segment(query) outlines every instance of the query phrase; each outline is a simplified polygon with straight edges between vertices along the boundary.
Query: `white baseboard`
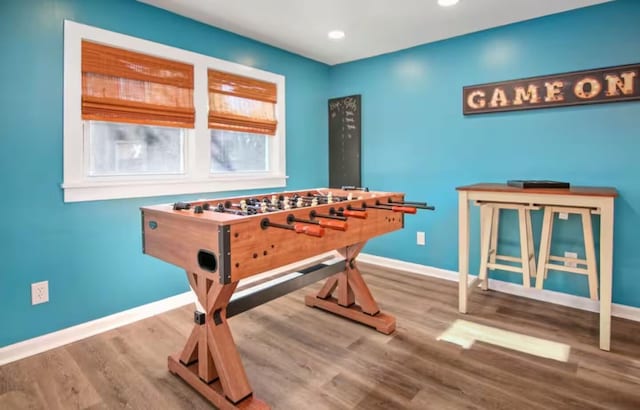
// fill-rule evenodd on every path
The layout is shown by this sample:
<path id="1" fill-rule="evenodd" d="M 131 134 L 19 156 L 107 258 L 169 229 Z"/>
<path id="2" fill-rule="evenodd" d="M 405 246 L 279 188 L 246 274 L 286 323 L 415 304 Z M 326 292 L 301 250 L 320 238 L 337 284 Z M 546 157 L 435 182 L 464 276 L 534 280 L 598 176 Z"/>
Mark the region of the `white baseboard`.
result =
<path id="1" fill-rule="evenodd" d="M 5 364 L 55 348 L 128 324 L 189 304 L 194 302 L 195 296 L 191 291 L 184 293 L 121 312 L 108 316 L 51 333 L 0 348 L 0 366 Z"/>
<path id="2" fill-rule="evenodd" d="M 584 297 L 548 290 L 538 290 L 534 288 L 525 288 L 515 283 L 489 279 L 489 287 L 493 290 L 537 300 L 593 312 L 599 312 L 599 302 Z M 453 281 L 458 282 L 458 272 L 428 266 L 384 257 L 361 253 L 358 258 L 359 262 L 377 266 L 382 268 L 389 267 L 395 270 Z M 612 316 L 640 322 L 640 308 L 612 303 Z M 468 276 L 475 278 L 474 274 Z"/>
<path id="3" fill-rule="evenodd" d="M 0 366 L 33 355 L 71 343 L 119 327 L 174 309 L 193 303 L 195 299 L 194 294 L 190 291 L 181 294 L 68 328 L 0 348 Z M 526 289 L 518 284 L 490 279 L 490 288 L 506 293 L 594 312 L 599 312 L 598 302 L 582 297 L 546 290 Z M 385 268 L 458 282 L 458 272 L 367 254 L 360 254 L 357 261 Z M 612 315 L 618 317 L 640 322 L 640 308 L 616 304 L 612 304 Z M 313 259 L 320 261 L 327 261 L 331 256 L 330 252 L 301 262 L 309 262 Z"/>
<path id="4" fill-rule="evenodd" d="M 189 291 L 184 293 L 121 312 L 54 332 L 20 342 L 0 348 L 0 366 L 11 362 L 90 337 L 158 314 L 196 302 L 194 292 Z M 336 258 L 337 252 L 329 252 L 296 262 L 240 281 L 240 285 L 249 284 L 265 277 L 275 276 L 289 272 L 293 272 L 323 262 L 329 262 L 343 259 Z M 233 299 L 245 294 L 253 292 L 269 285 L 263 284 L 234 294 Z"/>

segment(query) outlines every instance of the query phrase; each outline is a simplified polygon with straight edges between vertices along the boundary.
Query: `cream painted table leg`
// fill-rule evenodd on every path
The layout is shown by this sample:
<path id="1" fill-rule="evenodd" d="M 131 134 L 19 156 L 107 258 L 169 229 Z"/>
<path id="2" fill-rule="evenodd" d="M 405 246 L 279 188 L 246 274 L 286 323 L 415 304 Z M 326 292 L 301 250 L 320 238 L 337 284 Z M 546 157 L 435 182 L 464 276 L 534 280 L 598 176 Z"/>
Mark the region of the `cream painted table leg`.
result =
<path id="1" fill-rule="evenodd" d="M 459 242 L 458 246 L 459 252 L 459 261 L 458 265 L 459 271 L 459 311 L 462 313 L 467 313 L 468 283 L 469 255 L 469 204 L 468 193 L 465 191 L 459 191 L 458 217 L 459 219 Z"/>
<path id="2" fill-rule="evenodd" d="M 611 314 L 612 280 L 613 248 L 614 205 L 613 199 L 606 198 L 603 203 L 600 209 L 601 213 L 600 219 L 601 223 L 600 230 L 600 349 L 610 351 L 611 326 Z"/>
<path id="3" fill-rule="evenodd" d="M 488 290 L 488 272 L 489 254 L 491 243 L 492 230 L 494 213 L 497 209 L 487 205 L 480 205 L 480 230 L 481 234 L 480 243 L 480 266 L 478 276 L 478 280 L 479 280 L 483 290 Z M 493 236 L 497 236 L 496 232 Z"/>

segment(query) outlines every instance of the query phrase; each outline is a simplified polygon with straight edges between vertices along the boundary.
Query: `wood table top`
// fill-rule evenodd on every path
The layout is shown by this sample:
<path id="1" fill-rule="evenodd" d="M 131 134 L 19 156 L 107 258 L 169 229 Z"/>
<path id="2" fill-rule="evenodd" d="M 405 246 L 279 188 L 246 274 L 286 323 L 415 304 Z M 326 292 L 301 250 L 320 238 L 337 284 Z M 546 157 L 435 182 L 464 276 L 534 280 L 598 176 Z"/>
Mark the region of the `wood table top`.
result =
<path id="1" fill-rule="evenodd" d="M 573 186 L 567 189 L 563 188 L 524 188 L 509 186 L 503 183 L 478 183 L 471 185 L 456 187 L 456 191 L 477 191 L 496 192 L 519 193 L 537 194 L 546 195 L 571 195 L 590 196 L 613 197 L 619 196 L 616 188 L 610 187 L 578 186 Z"/>

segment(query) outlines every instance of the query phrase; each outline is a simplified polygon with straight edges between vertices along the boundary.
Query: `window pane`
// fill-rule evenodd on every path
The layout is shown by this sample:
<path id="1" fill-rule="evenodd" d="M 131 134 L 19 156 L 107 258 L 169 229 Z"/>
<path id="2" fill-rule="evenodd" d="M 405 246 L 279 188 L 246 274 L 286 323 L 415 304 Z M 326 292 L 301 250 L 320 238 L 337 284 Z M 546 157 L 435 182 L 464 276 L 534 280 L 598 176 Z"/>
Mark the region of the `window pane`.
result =
<path id="1" fill-rule="evenodd" d="M 184 129 L 176 128 L 89 121 L 88 125 L 89 139 L 89 176 L 152 174 L 176 174 L 183 173 L 184 143 Z"/>
<path id="2" fill-rule="evenodd" d="M 211 130 L 211 166 L 210 171 L 213 173 L 236 172 L 248 172 L 267 171 L 268 137 L 264 135 L 218 130 Z"/>

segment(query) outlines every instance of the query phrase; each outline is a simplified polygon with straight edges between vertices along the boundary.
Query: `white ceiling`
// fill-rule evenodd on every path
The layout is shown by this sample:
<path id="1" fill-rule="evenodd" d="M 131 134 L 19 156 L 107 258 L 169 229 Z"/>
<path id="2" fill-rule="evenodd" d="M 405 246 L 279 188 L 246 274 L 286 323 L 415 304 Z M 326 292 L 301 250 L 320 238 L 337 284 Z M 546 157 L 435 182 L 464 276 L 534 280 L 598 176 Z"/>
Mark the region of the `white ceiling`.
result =
<path id="1" fill-rule="evenodd" d="M 195 0 L 137 0 L 202 22 L 217 27 L 332 65 L 378 55 L 485 29 L 605 2 L 610 0 L 461 0 L 457 5 L 445 8 L 438 6 L 437 0 Z M 347 33 L 341 41 L 329 40 L 326 33 L 337 28 Z"/>

